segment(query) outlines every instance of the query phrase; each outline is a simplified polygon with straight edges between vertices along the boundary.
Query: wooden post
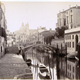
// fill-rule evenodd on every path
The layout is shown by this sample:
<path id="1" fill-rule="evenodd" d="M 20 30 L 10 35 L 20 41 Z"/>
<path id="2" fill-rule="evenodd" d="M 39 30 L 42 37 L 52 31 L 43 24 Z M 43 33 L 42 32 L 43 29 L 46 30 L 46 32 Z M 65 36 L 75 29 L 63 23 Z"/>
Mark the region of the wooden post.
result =
<path id="1" fill-rule="evenodd" d="M 53 74 L 51 75 L 53 75 L 53 79 L 51 80 L 54 80 L 54 63 L 53 59 L 54 59 L 52 54 L 52 70 Z M 54 54 L 54 53 L 53 52 L 53 54 Z"/>
<path id="2" fill-rule="evenodd" d="M 47 49 L 48 57 L 48 62 L 49 66 L 48 64 L 49 68 L 49 73 L 50 71 L 50 64 L 49 53 Z M 50 76 L 51 76 L 51 75 L 50 74 Z"/>
<path id="3" fill-rule="evenodd" d="M 65 45 L 66 51 L 66 78 L 67 76 L 67 44 Z"/>
<path id="4" fill-rule="evenodd" d="M 60 79 L 60 75 L 59 64 L 59 54 L 58 43 L 57 45 L 56 54 L 57 54 L 56 58 L 56 62 L 57 74 L 57 79 Z"/>
<path id="5" fill-rule="evenodd" d="M 78 52 L 79 64 L 79 68 L 80 66 L 80 45 L 78 45 Z"/>
<path id="6" fill-rule="evenodd" d="M 61 71 L 62 69 L 62 56 L 61 58 Z M 62 42 L 61 44 L 61 55 L 62 53 Z"/>

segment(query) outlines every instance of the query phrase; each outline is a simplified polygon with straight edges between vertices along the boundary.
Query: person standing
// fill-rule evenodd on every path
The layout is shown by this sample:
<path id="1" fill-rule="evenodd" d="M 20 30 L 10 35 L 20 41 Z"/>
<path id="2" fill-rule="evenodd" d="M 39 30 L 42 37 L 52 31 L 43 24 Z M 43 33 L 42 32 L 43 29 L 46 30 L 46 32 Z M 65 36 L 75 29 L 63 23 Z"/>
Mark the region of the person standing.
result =
<path id="1" fill-rule="evenodd" d="M 18 47 L 19 50 L 17 54 L 18 54 L 18 55 L 22 53 L 22 48 L 20 47 Z"/>

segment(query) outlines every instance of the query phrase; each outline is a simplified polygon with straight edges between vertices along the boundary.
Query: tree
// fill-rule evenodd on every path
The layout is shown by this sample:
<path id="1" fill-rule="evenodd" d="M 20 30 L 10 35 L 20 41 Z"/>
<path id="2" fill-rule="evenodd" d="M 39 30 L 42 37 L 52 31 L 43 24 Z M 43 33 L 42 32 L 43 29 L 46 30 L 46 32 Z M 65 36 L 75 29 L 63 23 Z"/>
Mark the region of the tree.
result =
<path id="1" fill-rule="evenodd" d="M 57 27 L 59 28 L 56 28 L 56 31 L 55 36 L 59 38 L 62 37 L 60 38 L 64 38 L 64 31 L 69 28 L 66 26 L 62 26 L 61 28 Z"/>
<path id="2" fill-rule="evenodd" d="M 54 35 L 51 35 L 44 37 L 44 42 L 46 42 L 46 44 L 50 44 L 50 46 L 53 38 L 54 40 Z"/>
<path id="3" fill-rule="evenodd" d="M 55 30 L 49 31 L 51 30 L 47 31 L 44 31 L 40 34 L 44 36 L 44 41 L 46 44 L 50 44 L 51 46 L 51 42 L 53 38 L 54 39 Z"/>

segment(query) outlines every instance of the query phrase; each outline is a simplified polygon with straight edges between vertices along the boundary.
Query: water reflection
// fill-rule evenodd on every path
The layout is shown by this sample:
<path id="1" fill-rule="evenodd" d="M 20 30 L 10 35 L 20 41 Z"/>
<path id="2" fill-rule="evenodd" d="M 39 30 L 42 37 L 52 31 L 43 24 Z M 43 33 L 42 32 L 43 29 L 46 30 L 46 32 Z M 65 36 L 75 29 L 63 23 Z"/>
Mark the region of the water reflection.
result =
<path id="1" fill-rule="evenodd" d="M 68 58 L 66 59 L 66 57 L 62 57 L 63 58 L 59 57 L 59 76 L 60 76 L 60 79 L 66 79 L 67 77 L 68 79 L 80 79 L 80 73 L 79 72 L 80 72 L 80 67 L 79 67 L 78 61 L 75 58 Z M 37 54 L 37 57 L 41 61 L 41 63 L 43 63 L 44 65 L 49 66 L 50 69 L 54 69 L 54 67 L 56 67 L 57 62 L 56 62 L 56 57 L 53 57 L 53 55 L 50 54 L 51 55 L 51 57 L 49 55 L 45 55 L 45 56 L 40 53 L 41 54 L 41 59 Z M 55 74 L 51 71 L 51 75 Z M 52 77 L 55 77 L 56 75 L 52 76 Z M 46 54 L 46 53 L 45 54 Z M 57 68 L 56 68 L 57 69 Z M 57 71 L 57 70 L 56 70 Z"/>
<path id="2" fill-rule="evenodd" d="M 79 75 L 80 69 L 78 62 L 75 58 L 68 58 L 67 60 L 64 58 L 61 59 L 60 57 L 60 62 L 59 66 L 60 72 L 60 78 L 62 79 L 63 78 L 76 79 L 80 79 L 80 73 Z"/>
<path id="3" fill-rule="evenodd" d="M 29 55 L 32 60 L 33 64 L 38 65 L 37 67 L 33 67 L 33 65 L 32 68 L 33 68 L 32 71 L 34 75 L 34 79 L 37 78 L 35 79 L 39 80 L 40 76 L 39 78 L 39 74 L 40 72 L 39 71 L 40 63 L 45 65 L 47 68 L 50 74 L 49 74 L 51 79 L 49 80 L 53 80 L 57 78 L 57 69 L 58 69 L 56 65 L 57 65 L 56 55 L 51 54 L 53 53 L 49 53 L 43 52 L 45 53 L 38 51 L 36 51 L 36 49 L 31 50 L 31 48 L 28 53 L 30 53 L 26 56 L 29 58 Z M 64 56 L 65 57 L 61 56 L 63 57 L 58 57 L 58 62 L 59 60 L 58 66 L 59 64 L 58 68 L 59 66 L 59 73 L 60 79 L 68 79 L 66 78 L 71 79 L 80 79 L 80 73 L 79 75 L 80 69 L 78 62 L 75 58 L 67 58 Z"/>

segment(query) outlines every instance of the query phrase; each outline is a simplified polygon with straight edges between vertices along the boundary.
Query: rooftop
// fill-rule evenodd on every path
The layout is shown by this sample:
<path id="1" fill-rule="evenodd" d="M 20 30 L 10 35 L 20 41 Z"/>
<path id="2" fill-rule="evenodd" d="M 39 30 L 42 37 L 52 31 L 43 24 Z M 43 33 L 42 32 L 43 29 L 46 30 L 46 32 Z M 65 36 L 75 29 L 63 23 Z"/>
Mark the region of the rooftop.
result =
<path id="1" fill-rule="evenodd" d="M 68 9 L 58 13 L 59 14 L 60 13 L 64 13 L 69 10 L 72 9 L 80 9 L 80 6 L 74 6 L 72 7 L 71 7 Z"/>

